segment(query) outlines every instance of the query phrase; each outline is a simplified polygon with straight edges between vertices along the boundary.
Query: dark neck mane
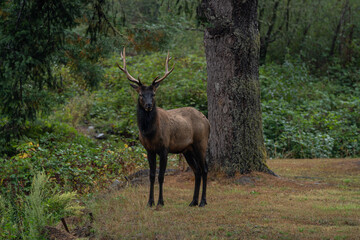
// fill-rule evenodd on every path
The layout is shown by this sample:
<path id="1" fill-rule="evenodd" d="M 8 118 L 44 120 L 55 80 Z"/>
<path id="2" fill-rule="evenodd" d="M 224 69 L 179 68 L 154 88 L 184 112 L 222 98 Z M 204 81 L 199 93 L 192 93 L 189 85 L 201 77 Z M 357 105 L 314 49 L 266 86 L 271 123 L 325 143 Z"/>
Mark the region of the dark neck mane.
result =
<path id="1" fill-rule="evenodd" d="M 137 121 L 139 129 L 142 135 L 143 136 L 147 138 L 152 138 L 155 134 L 157 128 L 156 123 L 157 116 L 157 112 L 155 102 L 151 111 L 146 111 L 138 102 L 137 109 Z"/>

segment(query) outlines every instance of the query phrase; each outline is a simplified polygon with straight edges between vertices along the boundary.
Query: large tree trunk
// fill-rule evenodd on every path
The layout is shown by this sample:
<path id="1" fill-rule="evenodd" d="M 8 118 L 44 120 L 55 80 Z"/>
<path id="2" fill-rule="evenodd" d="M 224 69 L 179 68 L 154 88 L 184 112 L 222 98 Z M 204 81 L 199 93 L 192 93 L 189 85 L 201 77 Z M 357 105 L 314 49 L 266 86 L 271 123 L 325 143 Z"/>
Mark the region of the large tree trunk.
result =
<path id="1" fill-rule="evenodd" d="M 208 155 L 210 166 L 220 167 L 229 174 L 233 174 L 237 171 L 241 173 L 247 173 L 253 171 L 260 171 L 271 172 L 266 165 L 266 152 L 263 138 L 258 65 L 260 42 L 257 19 L 257 0 L 240 1 L 236 0 L 203 0 L 201 4 L 200 9 L 203 19 L 208 20 L 204 38 L 207 63 L 208 81 L 207 89 L 208 99 L 208 115 L 211 127 Z"/>

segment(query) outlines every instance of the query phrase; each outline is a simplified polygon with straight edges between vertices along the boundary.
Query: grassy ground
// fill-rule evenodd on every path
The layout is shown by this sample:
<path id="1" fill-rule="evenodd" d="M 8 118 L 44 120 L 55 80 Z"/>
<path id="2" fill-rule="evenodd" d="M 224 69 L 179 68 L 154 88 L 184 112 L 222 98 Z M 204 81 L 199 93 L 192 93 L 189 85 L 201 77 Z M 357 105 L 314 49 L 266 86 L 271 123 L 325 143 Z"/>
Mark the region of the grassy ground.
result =
<path id="1" fill-rule="evenodd" d="M 165 176 L 164 193 L 165 206 L 160 208 L 150 208 L 146 207 L 148 196 L 148 184 L 132 187 L 127 187 L 98 199 L 91 207 L 95 220 L 94 225 L 97 239 L 360 239 L 360 159 L 319 159 L 285 160 L 269 160 L 268 165 L 281 177 L 275 177 L 259 173 L 229 179 L 218 174 L 210 174 L 208 188 L 207 206 L 203 208 L 187 207 L 192 198 L 194 180 L 192 172 L 185 172 L 172 176 Z M 242 180 L 248 180 L 245 185 Z"/>

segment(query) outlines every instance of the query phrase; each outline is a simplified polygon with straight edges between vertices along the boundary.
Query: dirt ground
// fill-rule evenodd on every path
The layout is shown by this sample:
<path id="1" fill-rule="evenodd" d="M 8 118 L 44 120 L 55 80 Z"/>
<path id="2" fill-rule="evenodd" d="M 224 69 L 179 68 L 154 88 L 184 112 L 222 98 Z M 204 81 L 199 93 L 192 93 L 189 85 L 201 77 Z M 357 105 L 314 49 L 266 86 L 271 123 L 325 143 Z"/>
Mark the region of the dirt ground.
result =
<path id="1" fill-rule="evenodd" d="M 89 205 L 89 209 L 94 215 L 93 231 L 93 239 L 360 239 L 360 159 L 283 159 L 268 161 L 268 166 L 280 177 L 276 177 L 261 173 L 255 173 L 247 175 L 238 175 L 234 178 L 228 178 L 220 174 L 210 173 L 208 187 L 207 207 L 187 207 L 192 198 L 194 181 L 193 172 L 182 172 L 174 173 L 165 177 L 164 190 L 165 207 L 146 208 L 149 188 L 147 178 L 140 184 L 136 186 L 129 186 L 98 197 Z M 155 185 L 155 198 L 157 198 L 158 189 Z"/>

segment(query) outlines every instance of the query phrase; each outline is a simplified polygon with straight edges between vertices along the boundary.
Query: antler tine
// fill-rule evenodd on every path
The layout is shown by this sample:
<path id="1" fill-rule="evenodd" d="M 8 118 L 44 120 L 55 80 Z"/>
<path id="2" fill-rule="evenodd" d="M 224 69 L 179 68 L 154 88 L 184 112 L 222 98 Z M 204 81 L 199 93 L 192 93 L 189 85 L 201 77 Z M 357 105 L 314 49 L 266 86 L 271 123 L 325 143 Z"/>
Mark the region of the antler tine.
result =
<path id="1" fill-rule="evenodd" d="M 169 50 L 166 58 L 165 71 L 168 72 L 168 63 L 171 59 L 171 57 L 169 55 Z"/>
<path id="2" fill-rule="evenodd" d="M 175 63 L 174 63 L 172 68 L 169 72 L 168 68 L 168 64 L 171 59 L 171 57 L 169 55 L 169 50 L 166 58 L 165 67 L 165 72 L 164 76 L 160 78 L 158 77 L 154 79 L 153 84 L 157 84 L 164 80 L 174 69 Z"/>
<path id="3" fill-rule="evenodd" d="M 121 52 L 121 57 L 123 61 L 123 68 L 117 63 L 116 63 L 120 70 L 124 72 L 126 75 L 129 81 L 130 81 L 139 85 L 139 86 L 143 84 L 138 80 L 130 75 L 128 71 L 127 72 L 126 63 L 126 59 L 125 46 L 123 49 L 123 52 Z"/>

